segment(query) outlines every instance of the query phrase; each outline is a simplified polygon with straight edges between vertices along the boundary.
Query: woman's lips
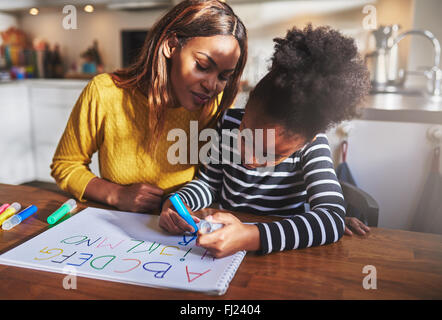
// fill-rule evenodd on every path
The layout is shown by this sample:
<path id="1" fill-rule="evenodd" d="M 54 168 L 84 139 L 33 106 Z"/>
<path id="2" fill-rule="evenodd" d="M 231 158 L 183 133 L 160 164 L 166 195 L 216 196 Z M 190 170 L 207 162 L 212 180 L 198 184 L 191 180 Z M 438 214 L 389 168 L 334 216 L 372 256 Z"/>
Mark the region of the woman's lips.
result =
<path id="1" fill-rule="evenodd" d="M 204 104 L 209 100 L 209 96 L 202 94 L 196 93 L 192 91 L 191 91 L 193 99 L 195 104 L 200 105 Z"/>

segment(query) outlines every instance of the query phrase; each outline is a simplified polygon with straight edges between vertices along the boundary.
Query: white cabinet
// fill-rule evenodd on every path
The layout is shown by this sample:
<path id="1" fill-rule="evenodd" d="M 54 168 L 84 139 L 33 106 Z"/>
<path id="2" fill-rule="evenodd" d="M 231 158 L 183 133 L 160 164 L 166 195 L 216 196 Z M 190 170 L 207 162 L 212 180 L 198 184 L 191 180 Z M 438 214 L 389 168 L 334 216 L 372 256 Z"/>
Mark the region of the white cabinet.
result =
<path id="1" fill-rule="evenodd" d="M 62 85 L 51 85 L 50 80 L 43 82 L 35 82 L 30 85 L 30 93 L 31 113 L 33 124 L 33 143 L 35 146 L 35 180 L 51 182 L 55 182 L 50 174 L 50 165 L 60 138 L 64 131 L 71 112 L 80 94 L 87 83 L 86 81 L 75 81 L 74 83 L 64 80 Z M 95 174 L 98 174 L 98 163 L 95 155 L 92 160 L 91 169 Z"/>
<path id="2" fill-rule="evenodd" d="M 15 184 L 19 184 L 27 181 L 34 176 L 35 171 L 34 166 L 34 158 L 33 147 L 31 137 L 31 126 L 30 109 L 28 95 L 28 87 L 21 83 L 0 84 L 0 183 Z"/>
<path id="3" fill-rule="evenodd" d="M 20 82 L 15 82 L 0 85 L 0 148 L 2 154 L 0 162 L 0 183 L 16 184 L 36 180 L 48 182 L 55 182 L 50 173 L 50 165 L 60 138 L 64 130 L 72 109 L 76 102 L 81 92 L 86 85 L 87 81 L 51 80 L 27 80 Z M 99 174 L 97 156 L 93 155 L 91 166 L 92 173 Z"/>
<path id="4" fill-rule="evenodd" d="M 50 165 L 59 140 L 64 130 L 72 108 L 81 92 L 82 88 L 52 88 L 41 85 L 31 85 L 30 88 L 31 113 L 33 121 L 33 143 L 35 146 L 35 165 L 36 171 L 35 180 L 51 182 L 54 181 L 50 174 Z"/>

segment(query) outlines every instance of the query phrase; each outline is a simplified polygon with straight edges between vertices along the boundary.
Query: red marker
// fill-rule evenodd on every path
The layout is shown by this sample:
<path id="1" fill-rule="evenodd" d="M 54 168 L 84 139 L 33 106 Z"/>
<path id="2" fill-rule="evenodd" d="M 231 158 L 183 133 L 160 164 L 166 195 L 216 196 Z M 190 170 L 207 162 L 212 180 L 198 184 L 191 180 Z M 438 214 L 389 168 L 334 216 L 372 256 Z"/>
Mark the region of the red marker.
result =
<path id="1" fill-rule="evenodd" d="M 10 205 L 11 204 L 6 203 L 1 206 L 0 207 L 0 214 L 4 212 Z"/>

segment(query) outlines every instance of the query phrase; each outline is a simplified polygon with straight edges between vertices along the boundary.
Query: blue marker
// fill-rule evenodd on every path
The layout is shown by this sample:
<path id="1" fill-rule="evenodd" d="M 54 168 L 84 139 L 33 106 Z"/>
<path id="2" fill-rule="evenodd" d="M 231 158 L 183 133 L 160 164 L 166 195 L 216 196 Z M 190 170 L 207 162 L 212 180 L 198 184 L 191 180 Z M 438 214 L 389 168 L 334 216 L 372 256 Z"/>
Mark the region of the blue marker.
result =
<path id="1" fill-rule="evenodd" d="M 182 201 L 180 197 L 176 194 L 174 194 L 169 198 L 172 203 L 180 216 L 190 225 L 194 228 L 194 234 L 198 231 L 198 227 L 195 223 L 193 219 Z"/>
<path id="2" fill-rule="evenodd" d="M 5 221 L 4 222 L 2 226 L 2 229 L 6 230 L 10 230 L 11 229 L 36 212 L 38 209 L 35 205 L 31 205 L 17 214 L 16 214 L 9 218 Z"/>

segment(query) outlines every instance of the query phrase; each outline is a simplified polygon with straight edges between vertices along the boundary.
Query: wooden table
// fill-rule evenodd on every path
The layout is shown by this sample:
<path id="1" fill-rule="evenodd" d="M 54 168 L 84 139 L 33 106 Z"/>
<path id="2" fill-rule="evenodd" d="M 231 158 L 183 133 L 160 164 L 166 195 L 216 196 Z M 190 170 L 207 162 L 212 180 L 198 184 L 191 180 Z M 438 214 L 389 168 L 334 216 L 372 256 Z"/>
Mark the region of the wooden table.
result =
<path id="1" fill-rule="evenodd" d="M 215 299 L 402 299 L 442 299 L 442 235 L 428 234 L 378 228 L 373 228 L 368 236 L 345 236 L 337 243 L 319 247 L 270 254 L 264 256 L 248 253 L 239 268 L 226 294 L 222 296 L 213 296 L 199 293 L 167 289 L 150 288 L 107 281 L 90 279 L 81 277 L 77 278 L 77 290 L 65 290 L 62 285 L 65 275 L 22 268 L 0 265 L 0 299 L 178 299 L 183 300 L 196 299 L 200 300 Z M 62 192 L 54 192 L 26 186 L 16 186 L 0 184 L 0 203 L 18 201 L 24 206 L 35 204 L 39 209 L 37 213 L 10 231 L 0 230 L 0 252 L 2 253 L 48 229 L 46 217 L 68 199 L 69 195 Z M 364 289 L 363 282 L 366 276 L 374 276 L 373 272 L 363 273 L 363 268 L 368 265 L 376 267 L 376 289 Z M 237 214 L 242 221 L 269 221 L 268 219 L 246 214 Z M 79 204 L 80 209 L 88 206 L 107 207 L 96 203 L 87 202 Z"/>

